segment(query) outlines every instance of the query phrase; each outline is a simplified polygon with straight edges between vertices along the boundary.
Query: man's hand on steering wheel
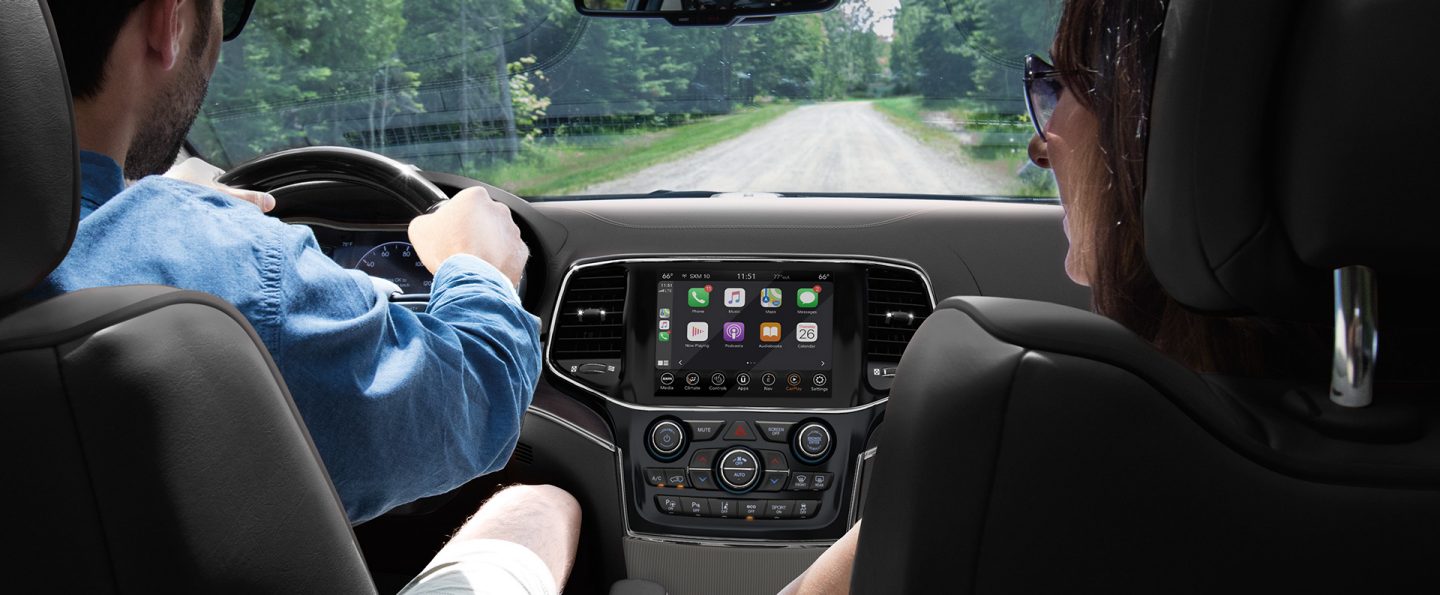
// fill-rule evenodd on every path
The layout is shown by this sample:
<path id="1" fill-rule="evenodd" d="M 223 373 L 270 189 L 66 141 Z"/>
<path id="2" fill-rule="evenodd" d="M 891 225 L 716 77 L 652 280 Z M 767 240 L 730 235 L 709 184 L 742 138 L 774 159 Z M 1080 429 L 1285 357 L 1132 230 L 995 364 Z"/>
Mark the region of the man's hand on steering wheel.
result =
<path id="1" fill-rule="evenodd" d="M 518 288 L 530 252 L 524 242 L 508 208 L 492 199 L 483 187 L 473 187 L 461 191 L 451 199 L 442 203 L 434 212 L 415 218 L 409 226 L 409 238 L 423 264 L 433 275 L 446 259 L 455 254 L 470 254 L 488 262 L 498 269 Z"/>
<path id="2" fill-rule="evenodd" d="M 192 157 L 174 166 L 163 175 L 202 186 L 213 188 L 233 197 L 255 205 L 264 212 L 268 212 L 275 208 L 276 202 L 272 194 L 262 192 L 235 188 L 216 181 L 224 171 L 198 158 Z"/>

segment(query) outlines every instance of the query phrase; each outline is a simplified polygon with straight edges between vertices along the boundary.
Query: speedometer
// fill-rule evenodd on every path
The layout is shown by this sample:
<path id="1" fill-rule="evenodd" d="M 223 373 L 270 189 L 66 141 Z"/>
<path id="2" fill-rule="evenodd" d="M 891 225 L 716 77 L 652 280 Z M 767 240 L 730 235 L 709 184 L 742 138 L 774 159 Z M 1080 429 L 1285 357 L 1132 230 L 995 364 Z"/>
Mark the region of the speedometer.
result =
<path id="1" fill-rule="evenodd" d="M 432 283 L 430 274 L 418 257 L 413 246 L 407 242 L 394 241 L 377 245 L 364 254 L 356 263 L 355 268 L 372 276 L 388 280 L 396 284 L 405 294 L 428 293 Z"/>

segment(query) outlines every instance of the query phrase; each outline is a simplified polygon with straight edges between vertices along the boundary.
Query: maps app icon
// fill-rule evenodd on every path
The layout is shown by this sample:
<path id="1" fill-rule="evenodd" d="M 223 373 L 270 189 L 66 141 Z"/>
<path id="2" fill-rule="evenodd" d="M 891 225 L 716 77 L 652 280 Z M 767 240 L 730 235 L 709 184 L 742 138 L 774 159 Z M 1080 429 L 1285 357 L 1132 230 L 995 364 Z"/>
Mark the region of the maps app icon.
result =
<path id="1" fill-rule="evenodd" d="M 782 290 L 778 288 L 766 288 L 762 290 L 760 302 L 763 308 L 779 308 L 782 304 Z"/>

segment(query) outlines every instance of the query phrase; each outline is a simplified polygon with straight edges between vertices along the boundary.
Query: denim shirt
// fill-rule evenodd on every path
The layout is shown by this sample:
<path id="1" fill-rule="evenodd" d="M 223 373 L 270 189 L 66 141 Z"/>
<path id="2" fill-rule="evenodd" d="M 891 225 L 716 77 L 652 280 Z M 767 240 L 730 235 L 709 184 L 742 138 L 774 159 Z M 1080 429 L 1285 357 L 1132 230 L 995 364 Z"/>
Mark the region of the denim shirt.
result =
<path id="1" fill-rule="evenodd" d="M 154 283 L 209 293 L 234 304 L 253 326 L 278 365 L 353 523 L 362 522 L 415 499 L 448 491 L 473 478 L 503 468 L 513 450 L 540 371 L 539 319 L 524 310 L 512 286 L 498 270 L 475 256 L 455 255 L 438 267 L 427 312 L 419 314 L 391 304 L 365 273 L 342 268 L 321 252 L 311 230 L 266 216 L 255 206 L 208 188 L 153 175 L 126 188 L 120 166 L 104 155 L 82 151 L 82 207 L 78 232 L 68 256 L 31 296 L 39 299 L 91 287 Z"/>

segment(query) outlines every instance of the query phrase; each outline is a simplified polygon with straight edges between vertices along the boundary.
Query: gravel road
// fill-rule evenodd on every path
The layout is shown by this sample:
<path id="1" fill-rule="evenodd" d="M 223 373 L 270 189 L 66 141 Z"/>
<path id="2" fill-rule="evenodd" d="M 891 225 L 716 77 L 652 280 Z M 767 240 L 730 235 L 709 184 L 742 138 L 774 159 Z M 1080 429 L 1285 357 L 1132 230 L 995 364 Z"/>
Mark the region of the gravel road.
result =
<path id="1" fill-rule="evenodd" d="M 656 165 L 623 178 L 590 186 L 577 194 L 615 194 L 646 193 L 656 190 L 763 191 L 813 194 L 831 192 L 949 194 L 1006 194 L 1015 179 L 957 156 L 947 156 L 919 142 L 876 111 L 869 102 L 839 102 L 803 106 L 741 136 L 671 162 Z"/>

